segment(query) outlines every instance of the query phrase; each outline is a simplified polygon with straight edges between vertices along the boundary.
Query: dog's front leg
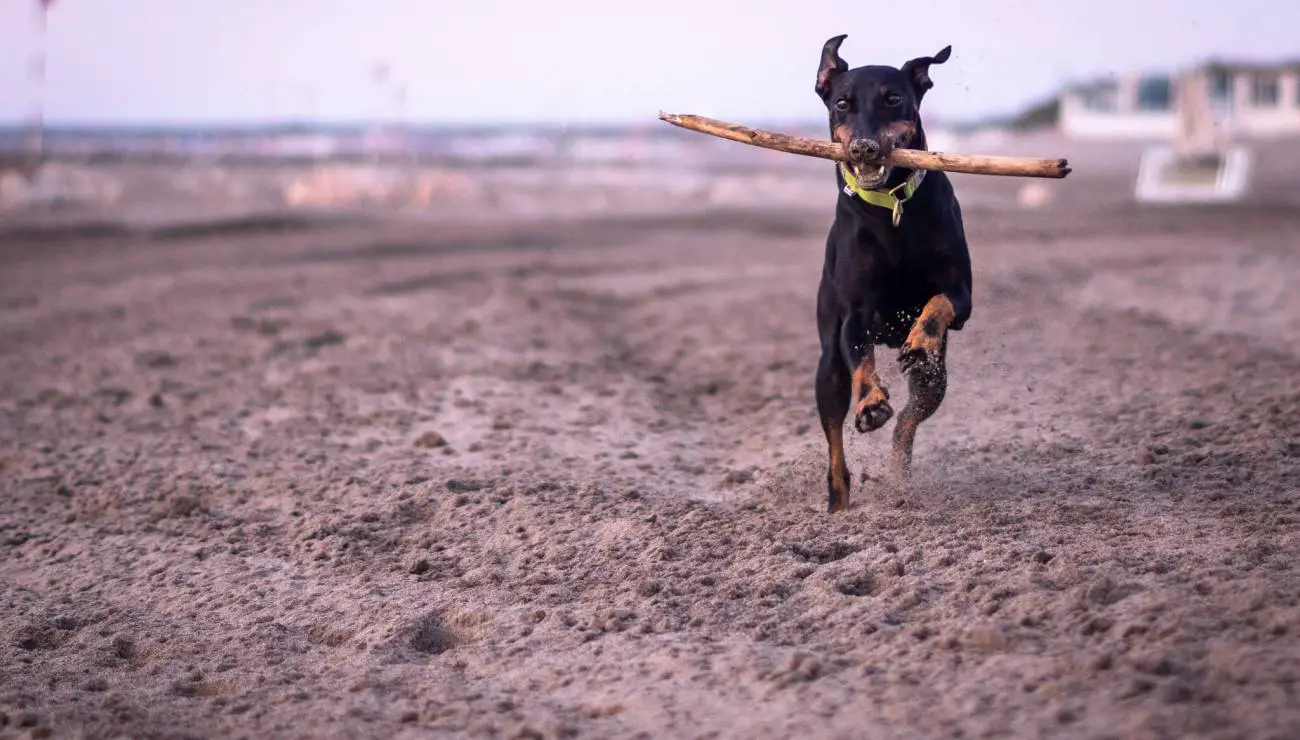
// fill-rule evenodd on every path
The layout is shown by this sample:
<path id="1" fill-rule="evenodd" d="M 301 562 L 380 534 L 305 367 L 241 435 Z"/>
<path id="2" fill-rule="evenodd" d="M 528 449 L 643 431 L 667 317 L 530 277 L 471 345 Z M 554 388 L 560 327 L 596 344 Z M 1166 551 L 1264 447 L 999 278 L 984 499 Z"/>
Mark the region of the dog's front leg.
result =
<path id="1" fill-rule="evenodd" d="M 956 316 L 956 307 L 953 300 L 943 293 L 931 298 L 925 305 L 911 328 L 908 336 L 899 353 L 899 360 L 903 373 L 909 375 L 915 370 L 922 370 L 937 363 L 948 329 Z"/>
<path id="2" fill-rule="evenodd" d="M 909 398 L 894 429 L 891 465 L 893 475 L 900 480 L 910 475 L 914 438 L 919 425 L 935 413 L 945 397 L 947 385 L 946 356 L 948 330 L 958 315 L 969 315 L 969 300 L 965 291 L 954 292 L 955 300 L 944 294 L 936 295 L 928 301 L 912 327 L 899 355 L 899 360 L 909 384 Z"/>
<path id="3" fill-rule="evenodd" d="M 874 314 L 872 310 L 853 312 L 844 323 L 841 338 L 844 354 L 852 370 L 852 404 L 855 427 L 859 433 L 866 433 L 880 428 L 892 417 L 893 411 L 888 401 L 889 393 L 877 374 L 874 355 L 874 340 L 870 330 L 870 317 Z"/>

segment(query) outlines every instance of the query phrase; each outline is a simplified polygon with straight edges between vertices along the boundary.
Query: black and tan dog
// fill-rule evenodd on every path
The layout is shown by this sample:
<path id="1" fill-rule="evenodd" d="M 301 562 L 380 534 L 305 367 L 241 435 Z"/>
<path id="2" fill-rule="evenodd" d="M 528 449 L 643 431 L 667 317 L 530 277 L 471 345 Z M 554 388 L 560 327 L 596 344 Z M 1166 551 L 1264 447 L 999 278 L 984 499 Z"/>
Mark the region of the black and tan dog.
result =
<path id="1" fill-rule="evenodd" d="M 893 416 L 889 394 L 877 374 L 874 349 L 879 345 L 899 350 L 898 359 L 908 380 L 909 397 L 894 427 L 891 469 L 899 479 L 909 474 L 914 438 L 919 425 L 937 411 L 947 391 L 946 353 L 949 332 L 961 329 L 971 313 L 971 266 L 960 208 L 949 178 L 942 172 L 913 171 L 884 164 L 893 148 L 927 148 L 919 110 L 924 94 L 933 86 L 928 69 L 949 59 L 950 46 L 934 56 L 910 60 L 901 67 L 867 66 L 850 69 L 837 53 L 845 35 L 830 39 L 823 48 L 815 89 L 828 108 L 832 138 L 846 145 L 851 163 L 837 166 L 838 201 L 828 237 L 817 303 L 817 322 L 822 350 L 815 383 L 817 406 L 829 448 L 828 492 L 830 512 L 846 509 L 850 501 L 850 476 L 844 452 L 843 427 L 851 407 L 859 433 L 877 430 Z"/>

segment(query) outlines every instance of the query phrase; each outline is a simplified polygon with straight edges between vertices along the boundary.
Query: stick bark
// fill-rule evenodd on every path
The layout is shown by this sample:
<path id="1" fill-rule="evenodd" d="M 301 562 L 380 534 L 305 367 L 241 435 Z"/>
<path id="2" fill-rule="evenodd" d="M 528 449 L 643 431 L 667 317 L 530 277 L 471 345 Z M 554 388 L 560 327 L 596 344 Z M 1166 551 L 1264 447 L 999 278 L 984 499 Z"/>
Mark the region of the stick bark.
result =
<path id="1" fill-rule="evenodd" d="M 955 154 L 911 149 L 894 149 L 889 156 L 890 164 L 913 169 L 932 170 L 971 174 L 1059 179 L 1066 177 L 1071 171 L 1066 159 L 1056 159 Z M 734 141 L 783 152 L 846 162 L 848 158 L 844 145 L 833 141 L 819 140 L 771 132 L 691 114 L 673 114 L 659 112 L 660 119 L 676 126 Z"/>

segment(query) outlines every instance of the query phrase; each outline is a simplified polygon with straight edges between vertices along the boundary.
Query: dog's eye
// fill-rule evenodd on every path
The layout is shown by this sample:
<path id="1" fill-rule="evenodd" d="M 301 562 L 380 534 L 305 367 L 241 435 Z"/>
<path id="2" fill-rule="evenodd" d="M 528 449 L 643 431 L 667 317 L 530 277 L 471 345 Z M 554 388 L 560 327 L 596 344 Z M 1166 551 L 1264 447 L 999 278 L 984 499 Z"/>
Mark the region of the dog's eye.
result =
<path id="1" fill-rule="evenodd" d="M 850 102 L 846 99 L 840 99 L 836 101 L 835 106 L 836 110 L 843 112 L 849 110 L 850 106 Z"/>
<path id="2" fill-rule="evenodd" d="M 902 96 L 895 92 L 889 92 L 885 97 L 886 104 L 890 107 L 896 107 L 902 103 Z"/>

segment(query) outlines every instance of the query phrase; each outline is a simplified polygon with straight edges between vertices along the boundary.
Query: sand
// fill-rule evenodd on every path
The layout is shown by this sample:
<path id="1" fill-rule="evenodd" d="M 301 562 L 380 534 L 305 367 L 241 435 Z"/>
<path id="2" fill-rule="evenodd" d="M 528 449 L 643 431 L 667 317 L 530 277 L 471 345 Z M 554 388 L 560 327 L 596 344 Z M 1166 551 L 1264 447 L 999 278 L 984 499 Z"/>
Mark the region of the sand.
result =
<path id="1" fill-rule="evenodd" d="M 847 437 L 856 490 L 850 512 L 825 514 L 824 449 L 811 395 L 817 352 L 812 306 L 827 218 L 826 210 L 491 224 L 289 223 L 270 231 L 13 235 L 0 248 L 0 737 L 333 737 L 1284 738 L 1300 736 L 1300 362 L 1300 211 L 1278 208 L 1143 210 L 1123 205 L 1100 212 L 969 210 L 976 269 L 974 317 L 952 341 L 948 399 L 918 435 L 915 478 L 903 487 L 881 480 L 890 429 Z M 907 392 L 892 362 L 883 375 L 897 397 Z"/>

